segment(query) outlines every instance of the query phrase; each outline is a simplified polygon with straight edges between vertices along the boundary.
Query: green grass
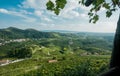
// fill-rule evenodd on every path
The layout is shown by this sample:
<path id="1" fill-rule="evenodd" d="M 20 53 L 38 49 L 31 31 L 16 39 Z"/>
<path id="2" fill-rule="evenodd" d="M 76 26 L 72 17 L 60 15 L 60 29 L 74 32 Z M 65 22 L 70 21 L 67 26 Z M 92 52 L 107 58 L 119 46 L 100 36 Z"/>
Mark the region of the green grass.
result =
<path id="1" fill-rule="evenodd" d="M 107 70 L 108 68 L 108 67 L 110 56 L 103 55 L 97 56 L 93 55 L 95 56 L 80 56 L 70 55 L 66 55 L 65 58 L 65 60 L 62 60 L 62 57 L 58 57 L 58 62 L 54 63 L 48 63 L 47 61 L 51 59 L 52 58 L 45 58 L 47 59 L 42 58 L 36 59 L 30 59 L 15 63 L 4 66 L 1 66 L 0 69 L 0 76 L 18 76 L 16 75 L 23 76 L 57 76 L 55 75 L 60 76 L 69 76 L 70 73 L 71 75 L 72 76 L 74 74 L 81 74 L 81 75 L 87 71 L 88 72 L 88 76 L 92 75 L 95 76 L 95 75 L 103 72 Z M 86 68 L 86 71 L 85 70 Z"/>

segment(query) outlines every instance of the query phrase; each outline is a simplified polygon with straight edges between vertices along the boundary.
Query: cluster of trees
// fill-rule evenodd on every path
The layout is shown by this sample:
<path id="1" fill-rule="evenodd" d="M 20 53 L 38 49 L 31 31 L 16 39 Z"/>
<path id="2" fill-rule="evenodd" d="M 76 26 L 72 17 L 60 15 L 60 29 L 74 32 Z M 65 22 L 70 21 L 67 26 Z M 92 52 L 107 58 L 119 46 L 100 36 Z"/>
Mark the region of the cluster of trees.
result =
<path id="1" fill-rule="evenodd" d="M 22 58 L 28 58 L 32 56 L 32 50 L 28 48 L 24 47 L 20 48 L 16 48 L 12 51 L 9 51 L 7 54 L 8 58 L 9 57 Z"/>

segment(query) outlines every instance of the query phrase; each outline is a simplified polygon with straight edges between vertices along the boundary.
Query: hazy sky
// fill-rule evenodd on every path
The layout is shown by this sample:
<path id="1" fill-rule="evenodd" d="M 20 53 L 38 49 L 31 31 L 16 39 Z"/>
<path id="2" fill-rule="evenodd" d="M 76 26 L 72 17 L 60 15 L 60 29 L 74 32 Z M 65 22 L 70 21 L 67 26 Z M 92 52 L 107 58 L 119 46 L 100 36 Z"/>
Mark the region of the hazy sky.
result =
<path id="1" fill-rule="evenodd" d="M 105 17 L 105 12 L 107 12 L 103 9 L 99 12 L 98 12 L 100 16 L 100 20 L 95 24 L 89 23 L 89 17 L 87 15 L 89 8 L 80 5 L 77 0 L 68 0 L 68 2 L 64 9 L 63 9 L 59 15 L 60 16 L 56 16 L 53 12 L 46 10 L 46 2 L 49 0 L 0 0 L 0 28 L 12 27 L 16 27 L 24 29 L 29 28 L 33 28 L 39 30 L 67 30 L 74 31 L 91 32 L 115 32 L 116 27 L 118 18 L 119 17 L 119 13 L 120 11 L 115 12 L 113 16 L 110 18 L 109 19 Z M 53 1 L 55 0 L 51 0 Z"/>

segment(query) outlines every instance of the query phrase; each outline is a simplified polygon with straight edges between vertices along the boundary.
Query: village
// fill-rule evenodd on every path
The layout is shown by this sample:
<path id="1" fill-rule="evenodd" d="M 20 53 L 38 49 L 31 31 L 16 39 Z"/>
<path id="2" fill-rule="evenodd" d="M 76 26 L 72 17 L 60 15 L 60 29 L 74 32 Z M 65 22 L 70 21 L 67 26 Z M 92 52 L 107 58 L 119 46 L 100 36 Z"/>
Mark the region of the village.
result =
<path id="1" fill-rule="evenodd" d="M 8 40 L 0 39 L 1 43 L 0 41 L 0 46 L 13 42 L 19 42 L 28 41 L 30 39 L 12 39 Z"/>

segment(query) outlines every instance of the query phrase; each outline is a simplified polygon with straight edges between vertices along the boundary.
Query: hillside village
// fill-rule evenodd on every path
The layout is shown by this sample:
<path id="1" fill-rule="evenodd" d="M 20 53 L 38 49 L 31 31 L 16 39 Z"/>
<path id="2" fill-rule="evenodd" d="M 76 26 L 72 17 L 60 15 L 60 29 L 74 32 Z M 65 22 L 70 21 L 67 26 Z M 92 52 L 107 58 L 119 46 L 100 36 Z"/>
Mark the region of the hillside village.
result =
<path id="1" fill-rule="evenodd" d="M 0 46 L 7 44 L 7 43 L 18 42 L 28 41 L 30 39 L 12 39 L 8 40 L 0 39 L 2 42 L 1 41 Z"/>

